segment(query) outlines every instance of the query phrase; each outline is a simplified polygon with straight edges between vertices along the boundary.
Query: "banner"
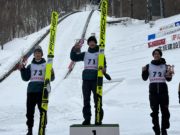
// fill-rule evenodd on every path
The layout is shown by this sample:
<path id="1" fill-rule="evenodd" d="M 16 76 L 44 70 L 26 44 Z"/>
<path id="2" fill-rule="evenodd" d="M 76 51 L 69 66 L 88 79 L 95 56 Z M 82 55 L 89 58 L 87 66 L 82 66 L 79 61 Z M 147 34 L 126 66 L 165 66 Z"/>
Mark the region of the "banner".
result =
<path id="1" fill-rule="evenodd" d="M 160 29 L 158 30 L 162 31 L 176 27 L 180 26 L 180 21 L 173 23 L 160 27 Z"/>
<path id="2" fill-rule="evenodd" d="M 180 31 L 180 28 L 176 28 L 165 32 L 159 32 L 156 34 L 156 38 L 157 38 L 168 35 L 172 34 L 176 32 Z"/>
<path id="3" fill-rule="evenodd" d="M 162 31 L 173 28 L 175 27 L 175 23 L 170 24 L 165 26 L 160 27 L 160 29 L 158 30 Z"/>
<path id="4" fill-rule="evenodd" d="M 158 48 L 162 50 L 163 51 L 165 51 L 175 49 L 180 48 L 180 41 L 179 41 L 172 43 L 164 45 L 165 46 L 159 46 Z"/>
<path id="5" fill-rule="evenodd" d="M 180 27 L 178 28 L 174 27 L 176 28 L 168 31 L 162 32 L 164 31 L 160 32 L 159 32 L 155 34 L 148 35 L 148 41 L 151 40 L 162 37 L 168 35 L 172 34 L 176 32 L 180 31 Z"/>
<path id="6" fill-rule="evenodd" d="M 156 35 L 154 34 L 150 34 L 152 35 L 148 35 L 148 41 L 156 38 Z"/>
<path id="7" fill-rule="evenodd" d="M 166 44 L 166 39 L 159 39 L 161 40 L 152 41 L 154 42 L 149 42 L 148 45 L 149 49 L 151 47 L 153 47 L 161 45 Z"/>
<path id="8" fill-rule="evenodd" d="M 172 23 L 161 27 L 159 28 L 159 32 L 157 33 L 152 34 L 148 35 L 148 41 L 151 40 L 162 37 L 163 36 L 164 36 L 175 33 L 175 32 L 180 31 L 180 21 L 179 21 Z"/>

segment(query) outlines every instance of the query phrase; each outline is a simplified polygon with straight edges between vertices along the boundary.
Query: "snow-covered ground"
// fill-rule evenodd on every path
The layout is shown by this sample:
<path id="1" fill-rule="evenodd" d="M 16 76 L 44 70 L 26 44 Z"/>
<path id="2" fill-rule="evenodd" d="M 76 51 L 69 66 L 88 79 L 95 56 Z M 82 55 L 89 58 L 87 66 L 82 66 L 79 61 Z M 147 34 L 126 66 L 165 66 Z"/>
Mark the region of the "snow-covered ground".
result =
<path id="1" fill-rule="evenodd" d="M 157 33 L 160 27 L 173 22 L 179 21 L 180 15 L 179 15 L 168 18 L 159 20 L 155 22 L 155 26 L 151 28 L 142 21 L 134 20 L 126 26 L 121 24 L 107 25 L 106 45 L 106 49 L 105 53 L 107 58 L 108 73 L 111 75 L 114 82 L 109 83 L 105 80 L 104 86 L 103 105 L 105 112 L 103 123 L 120 123 L 120 135 L 152 135 L 150 112 L 148 93 L 148 82 L 143 82 L 141 78 L 141 72 L 142 66 L 149 63 L 152 58 L 151 53 L 154 48 L 148 48 L 147 41 L 147 34 Z M 74 70 L 68 78 L 64 80 L 63 78 L 70 62 L 69 55 L 71 49 L 76 39 L 80 38 L 87 18 L 90 11 L 73 14 L 58 25 L 58 27 L 55 51 L 54 66 L 56 76 L 56 80 L 52 84 L 52 89 L 48 113 L 48 118 L 47 135 L 69 135 L 69 126 L 72 124 L 79 124 L 83 121 L 82 114 L 82 100 L 81 83 L 82 85 L 81 75 L 83 68 L 83 62 L 77 63 Z M 15 71 L 13 74 L 0 84 L 0 135 L 18 135 L 25 134 L 26 130 L 26 88 L 28 83 L 21 80 L 19 71 Z M 178 84 L 180 80 L 180 66 L 179 61 L 180 53 L 180 49 L 173 50 L 164 52 L 163 57 L 166 58 L 168 64 L 175 64 L 175 74 L 173 79 L 169 84 L 170 107 L 171 117 L 171 127 L 168 131 L 170 135 L 179 135 L 180 133 L 179 125 L 180 121 L 180 106 L 178 103 L 178 96 L 177 94 Z M 28 48 L 38 37 L 46 31 L 45 29 L 40 32 L 31 35 L 21 39 L 16 39 L 4 46 L 6 50 L 0 51 L 0 74 L 3 74 L 12 63 L 20 57 L 24 49 Z M 97 10 L 93 15 L 85 37 L 88 38 L 92 33 L 96 33 L 97 39 L 99 36 L 99 13 Z M 46 57 L 49 38 L 49 36 L 42 41 L 41 45 L 44 51 L 44 57 Z M 38 110 L 36 110 L 35 119 L 34 134 L 36 135 L 38 130 L 39 118 Z M 86 51 L 87 47 L 86 42 L 82 49 Z M 93 112 L 92 123 L 94 123 L 94 114 Z M 164 37 L 169 39 L 171 35 L 168 35 Z M 31 62 L 32 58 L 31 56 L 28 61 Z"/>
<path id="2" fill-rule="evenodd" d="M 16 38 L 13 40 L 9 42 L 4 45 L 4 49 L 2 50 L 0 50 L 1 57 L 0 58 L 0 78 L 12 68 L 12 65 L 16 64 L 21 58 L 23 56 L 28 52 L 29 48 L 30 48 L 45 34 L 49 27 L 47 27 L 37 32 L 32 34 L 28 36 L 21 38 Z"/>

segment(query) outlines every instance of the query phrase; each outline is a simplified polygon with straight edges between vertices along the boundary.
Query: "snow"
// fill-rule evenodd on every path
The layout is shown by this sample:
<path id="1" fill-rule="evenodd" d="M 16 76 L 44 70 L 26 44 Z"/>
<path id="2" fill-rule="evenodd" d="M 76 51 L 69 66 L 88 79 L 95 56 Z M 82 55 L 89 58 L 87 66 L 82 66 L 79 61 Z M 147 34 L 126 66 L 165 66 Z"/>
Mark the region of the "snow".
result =
<path id="1" fill-rule="evenodd" d="M 30 48 L 45 34 L 48 29 L 48 27 L 47 27 L 37 32 L 32 34 L 28 36 L 21 38 L 16 38 L 9 42 L 4 45 L 4 49 L 2 50 L 0 50 L 1 57 L 0 60 L 0 78 L 12 68 L 12 65 L 16 64 L 21 58 L 23 56 L 28 52 L 29 48 Z M 12 57 L 13 55 L 13 59 Z"/>
<path id="2" fill-rule="evenodd" d="M 125 135 L 151 135 L 153 134 L 151 121 L 148 94 L 148 86 L 149 82 L 143 82 L 141 78 L 141 71 L 142 67 L 150 62 L 152 58 L 151 53 L 154 48 L 148 48 L 147 36 L 153 33 L 157 33 L 160 27 L 174 22 L 179 21 L 180 15 L 176 15 L 168 18 L 157 20 L 151 29 L 148 24 L 144 24 L 144 21 L 134 20 L 126 25 L 122 24 L 107 25 L 106 46 L 106 50 L 105 52 L 107 60 L 108 72 L 112 78 L 112 82 L 105 81 L 104 85 L 103 106 L 105 113 L 103 123 L 119 123 L 120 127 L 120 134 Z M 68 78 L 64 80 L 63 78 L 67 71 L 67 68 L 70 62 L 69 53 L 76 40 L 80 38 L 87 18 L 90 12 L 88 11 L 74 14 L 63 21 L 58 26 L 55 51 L 54 66 L 53 66 L 56 74 L 56 78 L 54 82 L 52 82 L 52 89 L 49 106 L 48 115 L 47 135 L 56 135 L 61 133 L 63 135 L 69 135 L 69 126 L 72 124 L 79 124 L 83 121 L 82 112 L 82 89 L 81 91 L 82 79 L 81 75 L 83 68 L 83 62 L 76 63 L 74 70 Z M 28 82 L 22 82 L 19 71 L 14 71 L 13 74 L 0 84 L 0 134 L 5 135 L 19 134 L 17 135 L 25 134 L 26 130 L 26 91 Z M 180 106 L 178 103 L 178 98 L 177 91 L 180 78 L 180 65 L 179 63 L 180 49 L 164 51 L 163 57 L 166 58 L 167 64 L 175 64 L 175 74 L 172 81 L 168 83 L 169 89 L 171 121 L 171 127 L 168 131 L 170 135 L 179 135 L 180 133 L 179 125 L 180 117 L 179 118 Z M 32 45 L 47 29 L 46 28 L 29 36 L 11 41 L 4 46 L 5 50 L 0 50 L 0 75 L 7 71 L 12 64 L 21 57 L 22 53 Z M 86 35 L 86 40 L 92 33 L 96 33 L 97 38 L 99 38 L 99 12 L 95 11 L 90 22 Z M 36 108 L 34 128 L 34 134 L 37 134 L 39 121 L 39 113 Z M 47 48 L 49 40 L 49 36 L 41 42 L 45 58 L 47 54 Z M 93 114 L 92 119 L 92 123 L 94 123 L 94 118 L 93 99 L 92 101 L 92 110 Z M 86 42 L 81 50 L 87 50 L 87 46 Z M 172 34 L 162 37 L 169 39 Z M 28 63 L 30 63 L 33 57 L 32 56 L 28 59 Z M 110 20 L 117 20 L 113 18 L 107 18 Z"/>

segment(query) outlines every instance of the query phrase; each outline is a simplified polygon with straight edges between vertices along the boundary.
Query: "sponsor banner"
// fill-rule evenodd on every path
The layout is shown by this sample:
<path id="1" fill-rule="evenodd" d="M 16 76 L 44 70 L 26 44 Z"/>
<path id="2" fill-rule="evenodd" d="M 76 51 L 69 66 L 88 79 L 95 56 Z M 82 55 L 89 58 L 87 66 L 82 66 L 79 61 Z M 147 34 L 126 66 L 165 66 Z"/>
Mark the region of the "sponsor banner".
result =
<path id="1" fill-rule="evenodd" d="M 166 44 L 166 39 L 159 39 L 161 40 L 152 41 L 154 42 L 149 42 L 148 45 L 149 49 L 151 47 L 153 47 L 161 45 Z"/>
<path id="2" fill-rule="evenodd" d="M 159 32 L 156 34 L 156 38 L 160 38 L 160 37 L 172 34 L 176 32 L 180 31 L 180 27 L 178 28 L 177 28 L 164 32 Z"/>
<path id="3" fill-rule="evenodd" d="M 162 37 L 163 36 L 164 36 L 175 33 L 175 32 L 180 31 L 180 27 L 179 29 L 180 25 L 180 21 L 177 21 L 177 22 L 169 24 L 169 25 L 164 26 L 160 27 L 159 31 L 160 29 L 160 32 L 148 35 L 148 41 L 151 40 Z"/>
<path id="4" fill-rule="evenodd" d="M 180 41 L 176 41 L 178 42 L 175 42 L 161 46 L 157 47 L 163 51 L 171 50 L 180 48 Z"/>
<path id="5" fill-rule="evenodd" d="M 158 38 L 168 35 L 172 34 L 176 32 L 180 31 L 180 27 L 178 28 L 177 28 L 167 31 L 163 32 L 159 32 L 156 34 L 154 34 L 148 35 L 148 41 Z"/>
<path id="6" fill-rule="evenodd" d="M 165 26 L 160 27 L 160 29 L 158 30 L 162 31 L 176 27 L 180 26 L 180 21 L 174 23 L 172 23 Z"/>
<path id="7" fill-rule="evenodd" d="M 151 40 L 155 39 L 156 37 L 156 35 L 154 34 L 150 34 L 152 35 L 148 35 L 148 41 Z"/>
<path id="8" fill-rule="evenodd" d="M 175 24 L 174 23 L 164 26 L 160 27 L 160 31 L 163 31 L 167 29 L 171 29 L 171 28 L 175 27 Z"/>
<path id="9" fill-rule="evenodd" d="M 179 40 L 180 42 L 180 33 L 178 34 L 176 34 L 172 35 L 172 41 L 174 41 Z"/>

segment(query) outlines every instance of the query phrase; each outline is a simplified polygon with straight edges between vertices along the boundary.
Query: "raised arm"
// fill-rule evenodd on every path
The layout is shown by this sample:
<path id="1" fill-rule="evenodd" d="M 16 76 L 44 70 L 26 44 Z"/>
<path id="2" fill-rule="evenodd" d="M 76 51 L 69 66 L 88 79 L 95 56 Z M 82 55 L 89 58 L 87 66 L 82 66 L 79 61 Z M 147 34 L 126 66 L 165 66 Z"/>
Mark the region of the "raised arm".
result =
<path id="1" fill-rule="evenodd" d="M 70 55 L 71 60 L 76 62 L 81 61 L 83 61 L 84 60 L 85 52 L 82 52 L 81 54 L 80 49 L 81 47 L 79 45 L 75 45 L 72 49 Z"/>

